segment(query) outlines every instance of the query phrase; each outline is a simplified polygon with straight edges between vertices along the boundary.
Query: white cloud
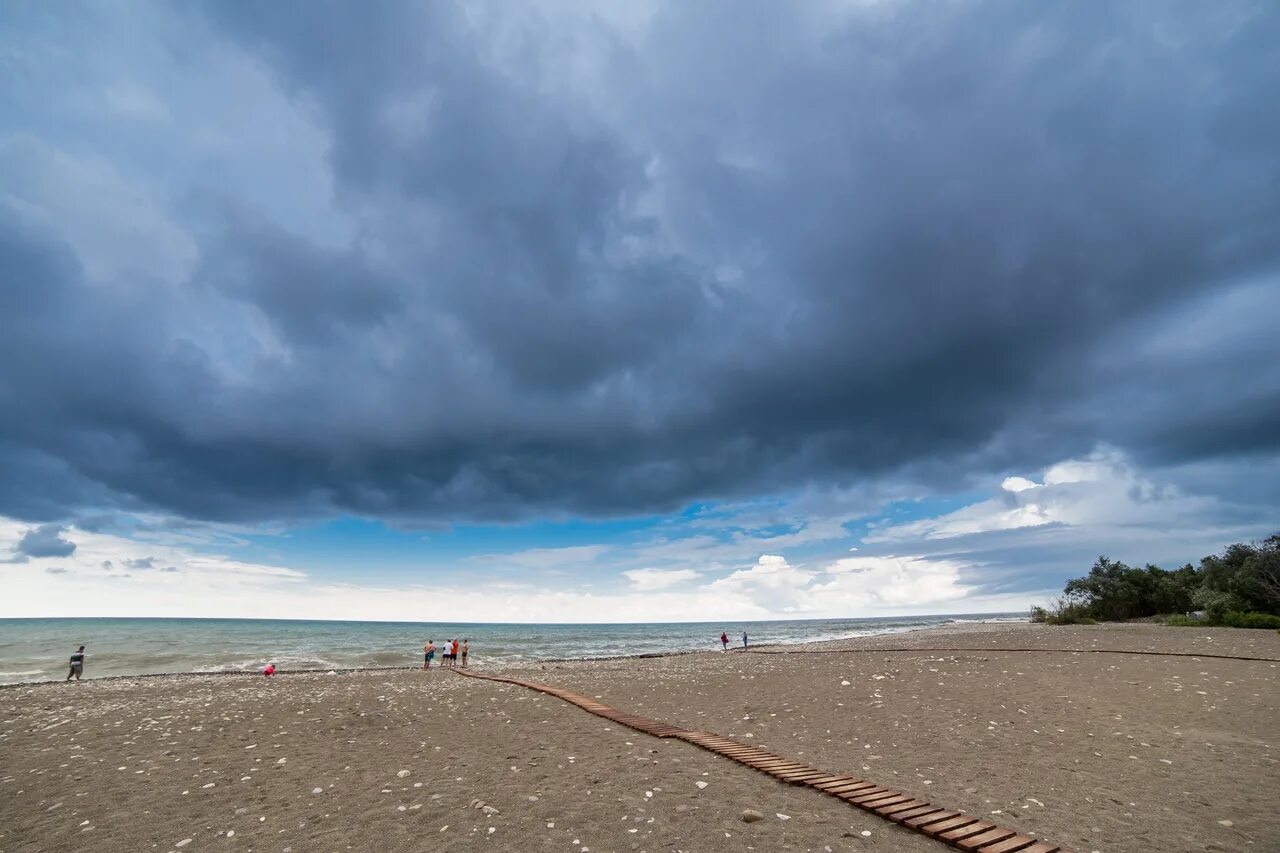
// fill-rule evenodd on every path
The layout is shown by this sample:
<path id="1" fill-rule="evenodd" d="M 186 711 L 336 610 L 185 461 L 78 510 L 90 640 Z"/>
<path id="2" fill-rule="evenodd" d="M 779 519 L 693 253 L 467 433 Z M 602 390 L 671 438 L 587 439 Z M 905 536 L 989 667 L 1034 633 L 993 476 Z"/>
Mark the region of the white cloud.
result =
<path id="1" fill-rule="evenodd" d="M 1110 450 L 1100 450 L 1084 460 L 1067 460 L 1051 466 L 1045 472 L 1045 485 L 1054 485 L 1083 482 L 1094 482 L 1114 478 L 1121 468 L 1128 472 L 1129 467 L 1120 453 Z"/>
<path id="2" fill-rule="evenodd" d="M 1045 599 L 1045 592 L 988 595 L 981 593 L 977 586 L 963 582 L 962 573 L 975 567 L 970 563 L 911 556 L 850 557 L 837 560 L 818 570 L 795 566 L 779 555 L 762 555 L 756 564 L 699 588 L 730 602 L 736 601 L 744 614 L 757 618 L 832 618 L 898 614 L 924 614 L 944 612 L 1009 612 L 1022 610 Z"/>
<path id="3" fill-rule="evenodd" d="M 421 621 L 600 622 L 742 620 L 795 617 L 832 618 L 904 613 L 971 612 L 1020 609 L 1027 605 L 1022 599 L 980 596 L 959 580 L 960 565 L 917 558 L 848 558 L 820 570 L 791 565 L 780 555 L 763 555 L 752 565 L 705 583 L 670 589 L 701 576 L 691 569 L 625 571 L 632 587 L 598 594 L 544 577 L 525 582 L 497 581 L 471 575 L 465 584 L 407 585 L 336 583 L 294 569 L 193 552 L 185 547 L 86 531 L 71 527 L 63 535 L 78 546 L 70 557 L 38 558 L 0 570 L 0 616 L 158 616 L 398 620 Z M 32 526 L 0 518 L 0 550 L 18 541 Z M 537 559 L 568 549 L 537 549 Z"/>
<path id="4" fill-rule="evenodd" d="M 1005 478 L 1001 492 L 991 498 L 938 517 L 891 526 L 866 537 L 866 542 L 879 543 L 902 542 L 914 539 L 937 540 L 974 534 L 1043 526 L 1054 524 L 1098 530 L 1116 527 L 1152 526 L 1165 530 L 1183 523 L 1201 527 L 1214 503 L 1212 499 L 1187 494 L 1172 486 L 1159 484 L 1141 474 L 1117 451 L 1103 448 L 1085 458 L 1062 461 L 1045 470 L 1042 483 L 1020 476 Z"/>
<path id="5" fill-rule="evenodd" d="M 859 557 L 840 559 L 826 568 L 827 580 L 814 585 L 812 593 L 849 611 L 867 612 L 907 607 L 934 610 L 970 597 L 974 592 L 973 587 L 961 583 L 961 570 L 970 567 L 954 561 L 909 557 L 887 556 L 883 557 Z"/>
<path id="6" fill-rule="evenodd" d="M 797 613 L 811 610 L 814 603 L 806 590 L 814 576 L 813 572 L 791 565 L 780 555 L 762 555 L 754 566 L 733 573 L 710 584 L 708 588 L 723 594 L 741 598 L 755 607 L 777 613 Z"/>
<path id="7" fill-rule="evenodd" d="M 664 570 L 648 568 L 624 571 L 622 574 L 632 582 L 632 587 L 638 590 L 645 591 L 663 589 L 684 581 L 696 578 L 699 573 L 688 569 Z"/>
<path id="8" fill-rule="evenodd" d="M 77 546 L 69 556 L 32 559 L 27 564 L 6 567 L 0 575 L 0 617 L 52 615 L 57 616 L 239 616 L 255 614 L 267 617 L 292 616 L 291 608 L 282 608 L 280 595 L 292 595 L 309 576 L 295 569 L 247 562 L 222 556 L 199 554 L 176 546 L 69 528 L 62 535 Z M 22 539 L 31 526 L 0 517 L 0 551 Z"/>

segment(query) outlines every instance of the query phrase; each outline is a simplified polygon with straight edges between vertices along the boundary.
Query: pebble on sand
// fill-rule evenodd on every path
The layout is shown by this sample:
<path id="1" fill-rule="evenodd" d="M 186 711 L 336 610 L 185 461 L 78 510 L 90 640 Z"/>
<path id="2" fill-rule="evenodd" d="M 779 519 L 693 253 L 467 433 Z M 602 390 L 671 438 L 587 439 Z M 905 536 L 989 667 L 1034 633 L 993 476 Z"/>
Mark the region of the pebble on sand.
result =
<path id="1" fill-rule="evenodd" d="M 741 820 L 748 823 L 752 823 L 762 820 L 764 816 L 761 812 L 753 809 L 747 809 L 742 812 Z"/>

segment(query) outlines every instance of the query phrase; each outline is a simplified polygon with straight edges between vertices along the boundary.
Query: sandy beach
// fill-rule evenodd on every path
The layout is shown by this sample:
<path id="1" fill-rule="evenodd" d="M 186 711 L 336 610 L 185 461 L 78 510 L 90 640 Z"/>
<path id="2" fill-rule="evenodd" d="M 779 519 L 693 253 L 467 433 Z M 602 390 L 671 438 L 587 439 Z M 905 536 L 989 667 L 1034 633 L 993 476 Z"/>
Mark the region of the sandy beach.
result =
<path id="1" fill-rule="evenodd" d="M 126 850 L 395 851 L 427 850 L 668 851 L 676 850 L 941 851 L 946 847 L 809 789 L 789 786 L 686 743 L 649 737 L 524 688 L 432 671 L 285 674 L 276 678 L 189 676 L 11 687 L 0 691 L 0 851 Z M 1280 850 L 1280 715 L 1280 663 L 1232 657 L 1280 658 L 1280 637 L 1274 632 L 1133 625 L 1060 627 L 1012 625 L 959 625 L 907 634 L 742 652 L 548 664 L 516 669 L 482 668 L 580 691 L 625 711 L 738 738 L 825 770 L 858 776 L 1055 841 L 1075 851 Z M 1060 649 L 1184 653 L 1186 657 L 1053 651 Z M 745 809 L 761 811 L 763 821 L 743 823 Z"/>

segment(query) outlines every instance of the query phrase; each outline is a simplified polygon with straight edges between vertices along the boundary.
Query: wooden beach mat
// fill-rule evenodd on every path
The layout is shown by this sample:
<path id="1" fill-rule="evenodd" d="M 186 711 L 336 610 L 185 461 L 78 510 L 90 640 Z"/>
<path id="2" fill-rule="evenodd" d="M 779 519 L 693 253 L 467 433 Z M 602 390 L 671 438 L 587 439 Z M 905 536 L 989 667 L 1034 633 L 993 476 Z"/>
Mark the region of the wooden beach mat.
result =
<path id="1" fill-rule="evenodd" d="M 484 674 L 469 670 L 451 669 L 454 674 L 477 679 L 517 685 L 561 699 L 588 712 L 632 729 L 661 738 L 676 738 L 767 774 L 782 782 L 814 789 L 910 830 L 970 853 L 1071 853 L 1066 848 L 971 815 L 932 804 L 905 792 L 854 777 L 824 771 L 770 752 L 762 748 L 705 731 L 693 731 L 615 709 L 595 699 L 567 690 L 524 680 Z"/>

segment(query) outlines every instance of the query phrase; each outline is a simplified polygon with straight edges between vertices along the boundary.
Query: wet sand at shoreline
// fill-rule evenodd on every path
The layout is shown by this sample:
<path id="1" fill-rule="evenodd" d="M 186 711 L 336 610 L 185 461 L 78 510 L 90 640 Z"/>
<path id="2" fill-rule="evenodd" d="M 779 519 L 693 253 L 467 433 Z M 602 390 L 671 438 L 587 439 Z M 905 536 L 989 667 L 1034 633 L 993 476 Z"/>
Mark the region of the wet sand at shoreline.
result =
<path id="1" fill-rule="evenodd" d="M 0 851 L 109 850 L 584 850 L 942 850 L 946 848 L 811 790 L 791 787 L 687 744 L 648 737 L 524 688 L 461 678 L 435 670 L 291 675 L 276 678 L 183 676 L 14 687 L 0 692 Z M 578 690 L 624 710 L 741 739 L 825 770 L 859 776 L 1059 842 L 1078 851 L 1280 849 L 1279 664 L 1270 661 L 1001 651 L 998 647 L 1142 650 L 1280 658 L 1276 632 L 1133 625 L 1067 627 L 965 624 L 919 632 L 771 649 L 785 654 L 698 653 L 671 657 L 561 663 L 487 670 Z M 974 646 L 982 652 L 929 652 L 924 646 Z M 758 809 L 766 819 L 749 825 L 740 820 L 743 809 Z"/>

